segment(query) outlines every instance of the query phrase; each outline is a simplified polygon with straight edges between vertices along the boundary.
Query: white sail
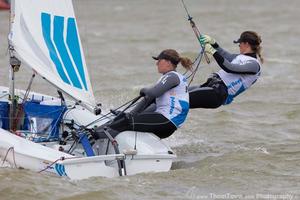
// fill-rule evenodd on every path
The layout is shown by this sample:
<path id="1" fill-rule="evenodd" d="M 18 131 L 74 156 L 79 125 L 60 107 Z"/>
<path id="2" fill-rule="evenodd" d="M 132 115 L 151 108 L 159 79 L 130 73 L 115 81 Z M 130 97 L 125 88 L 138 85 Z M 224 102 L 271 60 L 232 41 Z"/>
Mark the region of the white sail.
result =
<path id="1" fill-rule="evenodd" d="M 34 0 L 13 0 L 11 7 L 11 28 L 9 36 L 9 42 L 15 53 L 16 57 L 33 69 L 38 74 L 47 80 L 61 90 L 75 99 L 90 107 L 95 107 L 95 100 L 92 89 L 81 44 L 77 25 L 72 3 L 72 0 L 44 0 L 40 1 Z"/>

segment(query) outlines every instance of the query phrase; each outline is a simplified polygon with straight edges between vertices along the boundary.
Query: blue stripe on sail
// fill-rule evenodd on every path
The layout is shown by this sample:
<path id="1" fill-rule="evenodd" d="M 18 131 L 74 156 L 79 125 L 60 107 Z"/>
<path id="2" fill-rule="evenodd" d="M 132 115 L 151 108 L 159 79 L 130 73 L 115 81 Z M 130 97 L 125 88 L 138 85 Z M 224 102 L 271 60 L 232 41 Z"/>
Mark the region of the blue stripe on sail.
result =
<path id="1" fill-rule="evenodd" d="M 71 81 L 75 87 L 82 89 L 82 87 L 78 78 L 75 70 L 71 60 L 68 53 L 66 46 L 65 46 L 63 34 L 64 28 L 64 17 L 59 16 L 55 16 L 54 19 L 54 42 L 60 55 L 65 67 L 71 80 Z"/>
<path id="2" fill-rule="evenodd" d="M 49 51 L 50 57 L 55 65 L 59 75 L 64 82 L 68 84 L 70 84 L 70 82 L 67 77 L 64 71 L 61 63 L 58 57 L 57 53 L 51 40 L 51 18 L 50 14 L 44 13 L 42 13 L 41 16 L 42 27 L 43 35 L 44 39 Z"/>
<path id="3" fill-rule="evenodd" d="M 87 90 L 87 86 L 82 60 L 81 53 L 79 43 L 79 38 L 77 33 L 77 29 L 76 25 L 75 20 L 74 18 L 70 18 L 68 19 L 67 38 L 67 44 L 72 55 L 74 61 L 79 73 L 80 77 L 85 88 L 85 90 Z"/>

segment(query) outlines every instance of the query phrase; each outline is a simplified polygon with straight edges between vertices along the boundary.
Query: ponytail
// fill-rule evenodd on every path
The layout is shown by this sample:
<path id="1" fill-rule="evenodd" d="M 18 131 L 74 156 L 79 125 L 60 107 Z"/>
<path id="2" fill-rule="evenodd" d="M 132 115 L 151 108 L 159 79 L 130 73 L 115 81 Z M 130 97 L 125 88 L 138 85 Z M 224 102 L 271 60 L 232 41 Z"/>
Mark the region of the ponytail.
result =
<path id="1" fill-rule="evenodd" d="M 256 53 L 259 57 L 261 63 L 265 62 L 264 61 L 264 59 L 261 52 L 262 48 L 260 45 L 258 47 L 257 45 L 256 52 Z"/>
<path id="2" fill-rule="evenodd" d="M 192 71 L 192 68 L 193 64 L 191 60 L 187 57 L 180 57 L 179 60 L 180 58 L 180 62 L 183 67 L 187 70 Z"/>
<path id="3" fill-rule="evenodd" d="M 251 34 L 254 38 L 254 43 L 249 45 L 251 46 L 251 48 L 259 57 L 261 63 L 265 62 L 264 61 L 264 59 L 261 52 L 262 51 L 262 47 L 261 45 L 262 41 L 261 36 L 259 36 L 256 32 L 252 31 L 245 31 L 247 32 L 243 32 L 246 33 Z"/>

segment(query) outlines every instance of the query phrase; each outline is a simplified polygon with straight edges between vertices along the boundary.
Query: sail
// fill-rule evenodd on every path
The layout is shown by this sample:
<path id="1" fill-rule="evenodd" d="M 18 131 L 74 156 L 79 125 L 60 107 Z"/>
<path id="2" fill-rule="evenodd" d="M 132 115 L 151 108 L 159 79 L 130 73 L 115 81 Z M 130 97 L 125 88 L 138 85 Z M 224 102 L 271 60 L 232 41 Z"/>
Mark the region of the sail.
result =
<path id="1" fill-rule="evenodd" d="M 13 0 L 11 7 L 11 25 L 9 37 L 10 46 L 14 49 L 14 55 L 41 76 L 62 91 L 83 104 L 91 107 L 95 107 L 95 100 L 91 85 L 81 44 L 77 25 L 73 7 L 72 0 L 44 0 L 40 1 L 34 0 Z"/>

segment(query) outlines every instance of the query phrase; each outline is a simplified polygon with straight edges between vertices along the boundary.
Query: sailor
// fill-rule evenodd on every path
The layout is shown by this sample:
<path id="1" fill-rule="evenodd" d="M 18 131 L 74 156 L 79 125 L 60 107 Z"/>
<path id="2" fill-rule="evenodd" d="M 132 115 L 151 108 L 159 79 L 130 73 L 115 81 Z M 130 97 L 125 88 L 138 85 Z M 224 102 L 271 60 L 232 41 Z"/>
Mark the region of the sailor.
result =
<path id="1" fill-rule="evenodd" d="M 240 54 L 232 54 L 221 48 L 212 37 L 203 34 L 200 38 L 201 44 L 205 47 L 205 51 L 213 56 L 218 64 L 222 68 L 217 72 L 212 74 L 205 83 L 199 86 L 193 86 L 189 88 L 190 100 L 190 108 L 216 108 L 220 106 L 229 104 L 233 102 L 234 98 L 246 90 L 252 85 L 254 84 L 261 74 L 261 63 L 263 63 L 263 58 L 261 54 L 261 38 L 255 31 L 246 31 L 241 34 L 239 39 L 233 42 L 239 44 Z"/>
<path id="2" fill-rule="evenodd" d="M 192 63 L 190 59 L 186 57 L 181 57 L 174 49 L 166 49 L 157 56 L 152 58 L 158 61 L 156 63 L 158 71 L 162 76 L 154 86 L 140 89 L 140 94 L 143 98 L 134 108 L 130 113 L 127 113 L 118 119 L 114 119 L 109 125 L 98 127 L 93 135 L 95 139 L 104 138 L 103 129 L 107 129 L 113 138 L 119 133 L 126 130 L 145 132 L 152 132 L 160 138 L 164 138 L 168 137 L 183 124 L 187 116 L 189 109 L 189 96 L 186 77 L 176 71 L 177 66 L 180 62 L 185 69 L 190 70 L 192 66 Z"/>

